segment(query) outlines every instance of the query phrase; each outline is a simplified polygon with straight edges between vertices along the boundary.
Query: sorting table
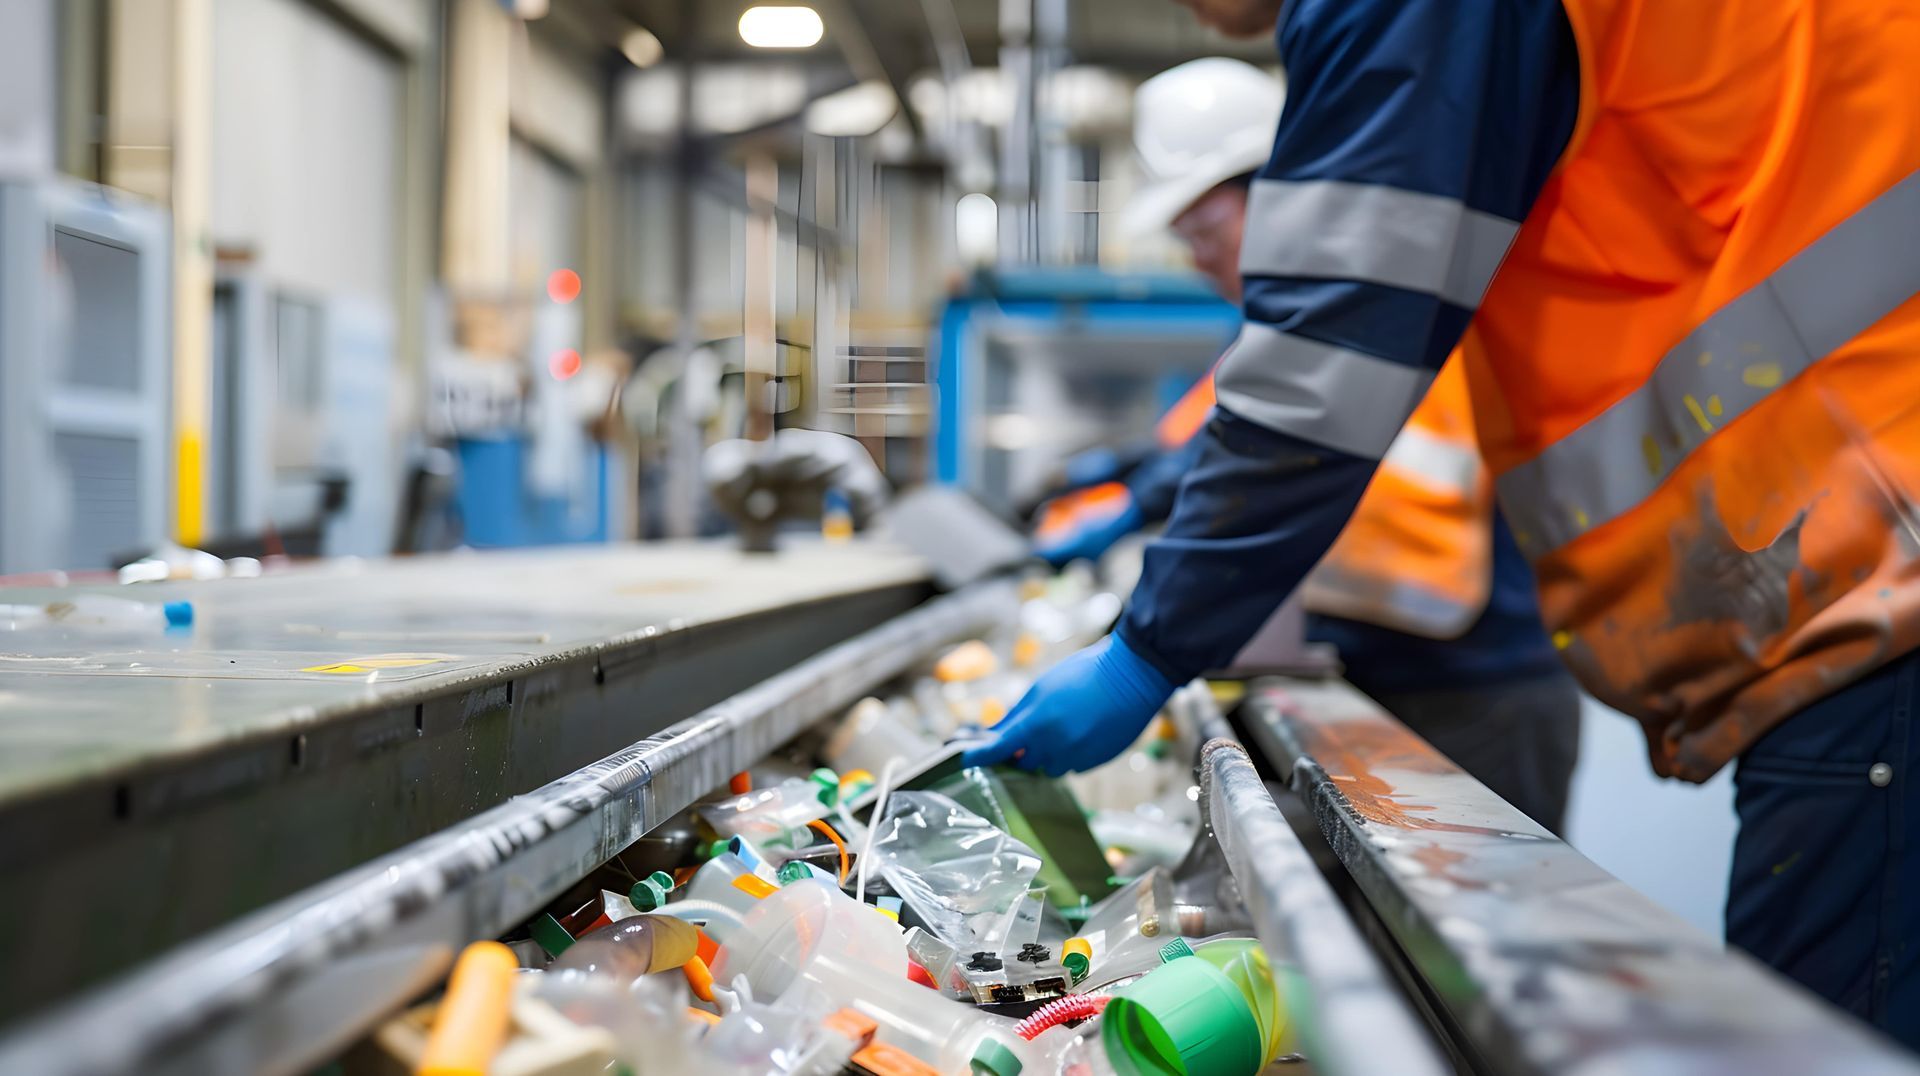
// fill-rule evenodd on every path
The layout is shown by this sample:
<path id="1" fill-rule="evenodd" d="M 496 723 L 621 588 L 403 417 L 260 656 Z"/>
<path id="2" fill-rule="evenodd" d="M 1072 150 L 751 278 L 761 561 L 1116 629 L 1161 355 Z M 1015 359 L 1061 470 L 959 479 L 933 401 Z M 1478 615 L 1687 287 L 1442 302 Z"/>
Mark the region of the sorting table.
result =
<path id="1" fill-rule="evenodd" d="M 670 543 L 317 562 L 259 578 L 0 591 L 4 604 L 40 604 L 92 592 L 151 602 L 191 601 L 196 619 L 189 630 L 103 625 L 27 625 L 0 633 L 0 863 L 0 922 L 9 923 L 8 974 L 0 984 L 0 1026 L 242 914 L 456 823 L 581 767 L 921 603 L 931 592 L 923 562 L 893 545 L 804 542 L 770 555 L 747 555 L 721 543 Z"/>

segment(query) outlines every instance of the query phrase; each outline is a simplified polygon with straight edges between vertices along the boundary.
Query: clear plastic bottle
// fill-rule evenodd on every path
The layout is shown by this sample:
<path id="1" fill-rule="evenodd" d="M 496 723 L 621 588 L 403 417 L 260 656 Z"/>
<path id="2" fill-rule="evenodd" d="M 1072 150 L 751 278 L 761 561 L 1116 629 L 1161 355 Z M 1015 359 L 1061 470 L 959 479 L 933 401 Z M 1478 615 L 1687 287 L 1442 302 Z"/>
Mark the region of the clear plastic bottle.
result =
<path id="1" fill-rule="evenodd" d="M 584 935 L 549 967 L 549 973 L 575 972 L 608 976 L 627 984 L 644 975 L 680 967 L 697 954 L 699 930 L 690 923 L 667 916 L 639 915 L 626 918 Z"/>
<path id="2" fill-rule="evenodd" d="M 723 852 L 714 856 L 699 868 L 685 888 L 684 899 L 713 902 L 743 914 L 751 910 L 766 893 L 777 888 L 777 884 L 759 873 L 741 856 L 731 852 Z"/>

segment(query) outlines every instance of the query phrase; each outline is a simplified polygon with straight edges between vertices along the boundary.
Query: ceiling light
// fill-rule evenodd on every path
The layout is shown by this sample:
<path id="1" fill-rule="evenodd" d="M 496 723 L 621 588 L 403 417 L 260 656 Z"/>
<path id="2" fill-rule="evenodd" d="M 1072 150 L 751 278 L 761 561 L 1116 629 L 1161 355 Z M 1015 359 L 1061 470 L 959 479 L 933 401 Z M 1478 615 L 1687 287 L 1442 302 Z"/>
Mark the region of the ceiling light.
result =
<path id="1" fill-rule="evenodd" d="M 757 6 L 747 9 L 740 18 L 738 25 L 740 36 L 746 44 L 759 48 L 806 48 L 818 44 L 825 30 L 819 13 L 804 5 L 787 6 Z"/>
<path id="2" fill-rule="evenodd" d="M 636 68 L 646 68 L 658 62 L 663 58 L 664 52 L 662 44 L 654 34 L 642 27 L 635 26 L 621 37 L 620 48 L 622 53 Z"/>

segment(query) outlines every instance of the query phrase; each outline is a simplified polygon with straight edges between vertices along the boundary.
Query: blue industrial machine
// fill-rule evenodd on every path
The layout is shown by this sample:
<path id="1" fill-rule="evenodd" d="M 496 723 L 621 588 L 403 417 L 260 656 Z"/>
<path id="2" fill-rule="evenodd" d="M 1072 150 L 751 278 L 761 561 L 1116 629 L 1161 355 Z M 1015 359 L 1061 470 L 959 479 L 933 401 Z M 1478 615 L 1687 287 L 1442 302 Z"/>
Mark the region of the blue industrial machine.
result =
<path id="1" fill-rule="evenodd" d="M 1091 268 L 1030 268 L 979 273 L 941 309 L 934 370 L 937 393 L 934 475 L 939 482 L 958 486 L 1002 510 L 1032 498 L 1066 456 L 1096 445 L 1117 446 L 1149 438 L 1156 417 L 1207 370 L 1239 328 L 1239 310 L 1218 298 L 1197 275 L 1165 273 L 1118 274 Z"/>

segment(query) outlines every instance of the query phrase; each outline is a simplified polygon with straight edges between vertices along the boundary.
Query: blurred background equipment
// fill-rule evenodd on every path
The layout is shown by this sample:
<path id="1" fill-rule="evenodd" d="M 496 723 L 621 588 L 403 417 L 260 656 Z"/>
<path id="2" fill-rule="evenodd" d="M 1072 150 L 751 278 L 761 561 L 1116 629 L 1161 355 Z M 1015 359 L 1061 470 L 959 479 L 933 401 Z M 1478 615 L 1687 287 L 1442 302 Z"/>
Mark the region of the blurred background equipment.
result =
<path id="1" fill-rule="evenodd" d="M 116 554 L 159 541 L 166 535 L 168 438 L 166 309 L 170 260 L 165 214 L 125 194 L 64 178 L 0 181 L 0 472 L 0 573 L 108 566 Z"/>

